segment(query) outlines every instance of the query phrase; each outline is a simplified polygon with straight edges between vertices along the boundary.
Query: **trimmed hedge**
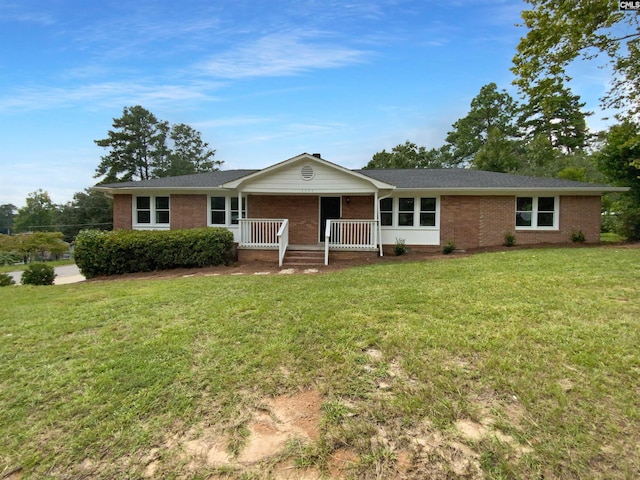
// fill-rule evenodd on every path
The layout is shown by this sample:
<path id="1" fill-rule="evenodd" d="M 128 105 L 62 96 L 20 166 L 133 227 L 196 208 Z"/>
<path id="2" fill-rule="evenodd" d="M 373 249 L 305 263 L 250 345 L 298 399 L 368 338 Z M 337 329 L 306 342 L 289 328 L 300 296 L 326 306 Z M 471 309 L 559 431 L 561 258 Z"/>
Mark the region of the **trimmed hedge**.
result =
<path id="1" fill-rule="evenodd" d="M 234 242 L 232 233 L 224 228 L 191 229 L 162 231 L 145 231 L 123 230 L 109 231 L 91 230 L 79 232 L 75 242 L 74 258 L 83 275 L 87 278 L 103 275 L 108 275 L 179 268 L 188 268 L 212 266 L 231 263 Z"/>

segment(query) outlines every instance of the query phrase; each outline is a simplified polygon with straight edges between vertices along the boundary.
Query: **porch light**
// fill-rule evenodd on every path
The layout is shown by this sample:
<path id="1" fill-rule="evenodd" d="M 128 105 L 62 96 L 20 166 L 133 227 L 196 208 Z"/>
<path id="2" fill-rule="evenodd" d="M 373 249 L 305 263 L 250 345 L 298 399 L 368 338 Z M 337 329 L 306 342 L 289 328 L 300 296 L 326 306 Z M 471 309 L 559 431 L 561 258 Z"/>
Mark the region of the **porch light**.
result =
<path id="1" fill-rule="evenodd" d="M 350 196 L 347 196 L 345 200 L 346 200 L 346 204 L 349 205 L 350 205 Z"/>

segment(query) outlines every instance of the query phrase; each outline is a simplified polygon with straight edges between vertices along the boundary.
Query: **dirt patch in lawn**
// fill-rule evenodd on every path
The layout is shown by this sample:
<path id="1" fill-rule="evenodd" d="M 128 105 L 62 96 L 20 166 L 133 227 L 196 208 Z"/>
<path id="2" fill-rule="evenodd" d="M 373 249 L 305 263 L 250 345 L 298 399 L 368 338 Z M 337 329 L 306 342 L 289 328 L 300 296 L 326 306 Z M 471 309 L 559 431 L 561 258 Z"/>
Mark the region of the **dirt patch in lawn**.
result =
<path id="1" fill-rule="evenodd" d="M 480 456 L 472 445 L 492 437 L 513 447 L 519 447 L 512 438 L 495 429 L 492 418 L 486 417 L 479 423 L 470 419 L 460 419 L 451 431 L 442 431 L 426 420 L 414 428 L 398 430 L 392 426 L 378 425 L 370 438 L 353 446 L 335 444 L 326 454 L 325 460 L 318 463 L 300 463 L 300 452 L 306 448 L 313 449 L 323 444 L 322 409 L 323 398 L 317 390 L 304 390 L 295 394 L 263 399 L 249 412 L 243 425 L 244 435 L 239 445 L 233 445 L 234 440 L 228 431 L 216 425 L 208 425 L 204 422 L 191 428 L 182 434 L 169 437 L 160 448 L 154 449 L 143 458 L 143 475 L 153 479 L 161 472 L 178 464 L 183 466 L 179 478 L 188 478 L 203 470 L 212 472 L 210 479 L 239 478 L 258 474 L 261 478 L 314 480 L 322 478 L 337 479 L 369 474 L 373 470 L 381 474 L 383 478 L 409 479 L 426 478 L 440 479 L 455 478 L 479 479 L 484 478 L 480 463 Z M 366 352 L 373 362 L 381 360 L 379 350 L 370 349 Z M 401 368 L 397 366 L 396 381 L 407 379 Z M 367 407 L 356 402 L 350 405 L 356 412 Z M 486 399 L 478 399 L 480 410 L 487 408 Z M 162 459 L 174 459 L 166 465 Z"/>
<path id="2" fill-rule="evenodd" d="M 313 469 L 299 469 L 283 460 L 288 457 L 288 446 L 293 440 L 305 445 L 320 438 L 320 423 L 322 398 L 316 390 L 305 390 L 296 394 L 264 399 L 251 411 L 249 419 L 243 426 L 243 439 L 239 441 L 218 425 L 195 425 L 183 434 L 167 438 L 162 448 L 150 453 L 144 474 L 149 478 L 153 478 L 163 467 L 160 459 L 163 455 L 161 450 L 177 455 L 179 463 L 185 464 L 185 472 L 196 472 L 206 468 L 223 472 L 227 475 L 245 473 L 253 471 L 272 470 L 279 470 L 278 478 L 288 478 L 284 475 L 295 474 L 295 478 L 320 478 L 320 472 Z"/>

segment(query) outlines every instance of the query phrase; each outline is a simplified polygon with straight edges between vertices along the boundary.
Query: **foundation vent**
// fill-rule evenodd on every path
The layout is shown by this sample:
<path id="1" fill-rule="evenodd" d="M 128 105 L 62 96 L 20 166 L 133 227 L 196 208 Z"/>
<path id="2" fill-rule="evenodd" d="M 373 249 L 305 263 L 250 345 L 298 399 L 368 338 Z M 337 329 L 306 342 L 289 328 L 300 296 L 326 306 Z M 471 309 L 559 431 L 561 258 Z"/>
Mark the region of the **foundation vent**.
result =
<path id="1" fill-rule="evenodd" d="M 308 181 L 312 179 L 314 177 L 315 173 L 313 169 L 310 165 L 306 165 L 301 168 L 301 172 L 300 173 L 303 180 Z"/>

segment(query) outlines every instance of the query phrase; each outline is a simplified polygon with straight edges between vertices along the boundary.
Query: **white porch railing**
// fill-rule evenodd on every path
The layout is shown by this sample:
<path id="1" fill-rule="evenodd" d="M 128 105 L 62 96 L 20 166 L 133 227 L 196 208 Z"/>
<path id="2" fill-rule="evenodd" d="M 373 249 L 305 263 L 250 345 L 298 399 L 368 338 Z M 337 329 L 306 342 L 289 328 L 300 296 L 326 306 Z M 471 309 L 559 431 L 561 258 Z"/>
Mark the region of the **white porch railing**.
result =
<path id="1" fill-rule="evenodd" d="M 325 265 L 328 265 L 329 250 L 365 250 L 376 249 L 378 246 L 378 224 L 377 220 L 327 220 L 325 232 Z"/>
<path id="2" fill-rule="evenodd" d="M 379 230 L 377 220 L 327 220 L 325 234 L 325 265 L 328 265 L 329 250 L 376 250 L 378 246 Z M 284 257 L 289 244 L 289 219 L 239 219 L 240 238 L 237 246 L 244 248 L 279 248 L 279 266 L 282 266 Z"/>
<path id="3" fill-rule="evenodd" d="M 239 246 L 252 248 L 279 247 L 279 232 L 284 222 L 289 222 L 285 219 L 239 219 L 240 235 Z M 287 233 L 287 242 L 288 240 L 288 231 Z"/>
<path id="4" fill-rule="evenodd" d="M 282 267 L 284 258 L 289 241 L 289 223 L 288 219 L 284 219 L 281 226 L 277 233 L 278 242 L 279 246 L 279 267 Z"/>

